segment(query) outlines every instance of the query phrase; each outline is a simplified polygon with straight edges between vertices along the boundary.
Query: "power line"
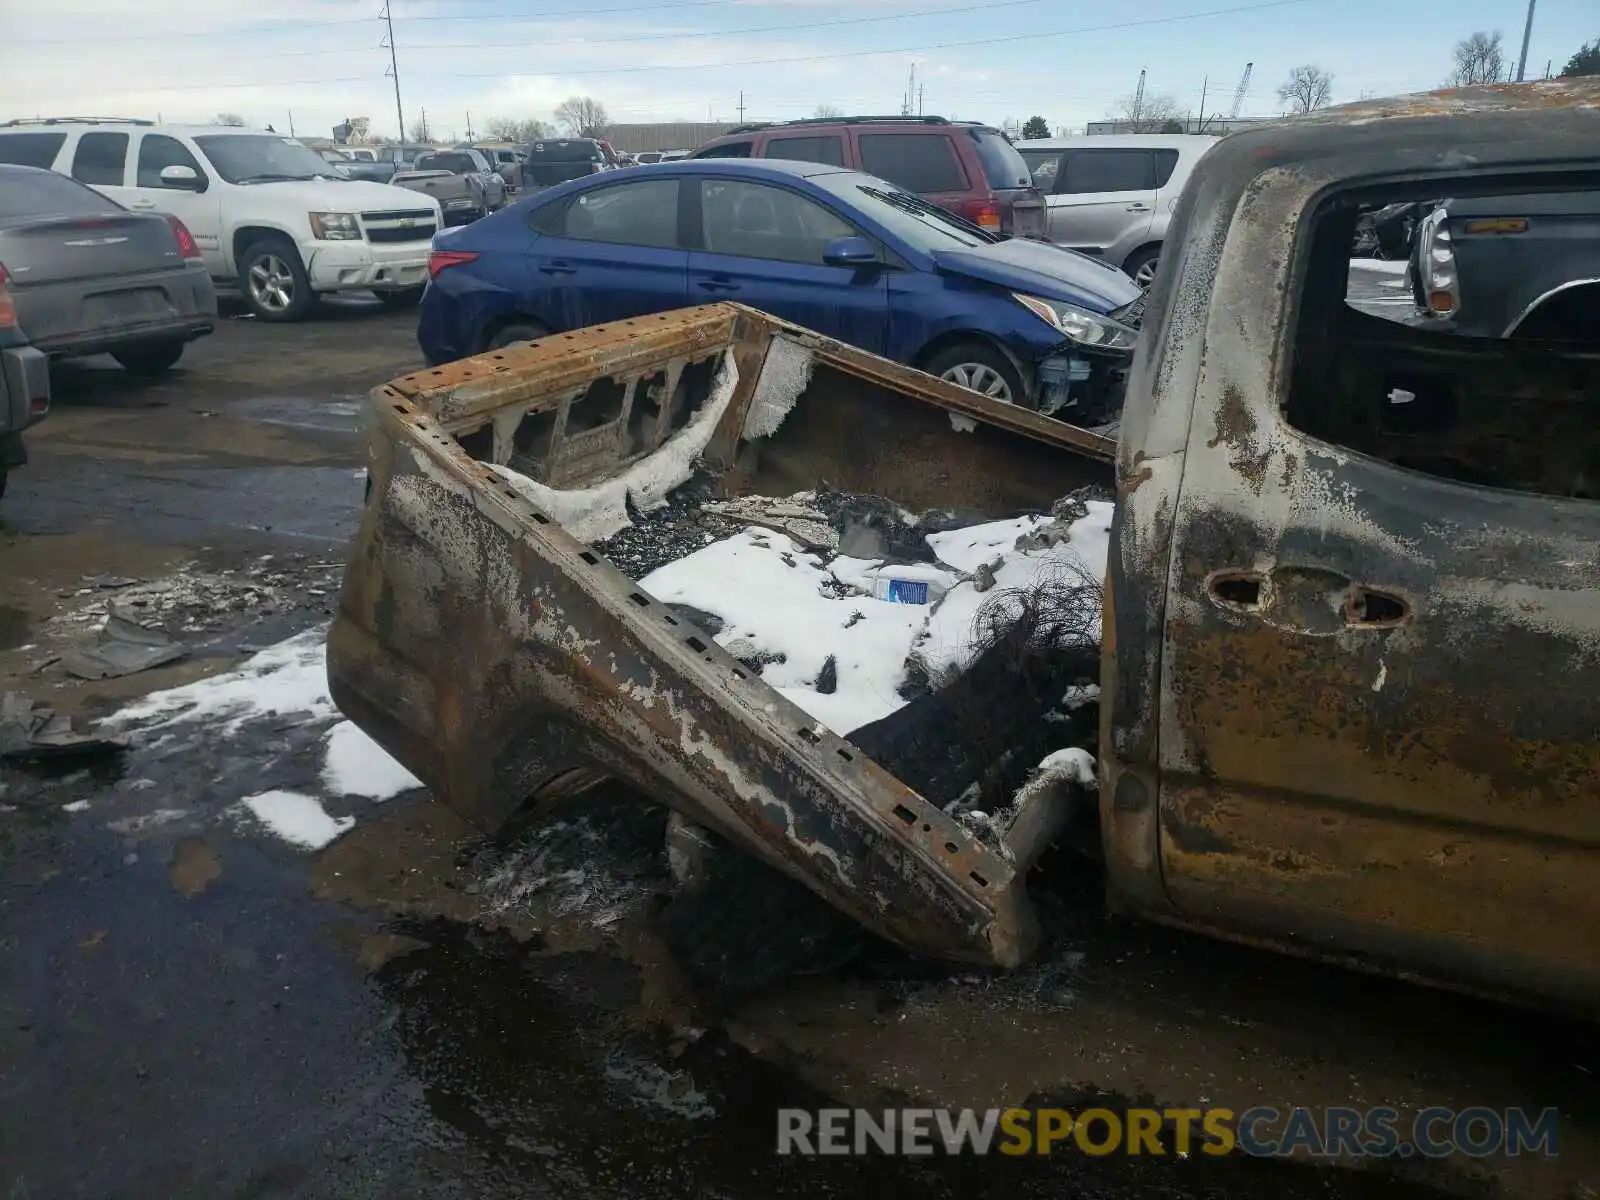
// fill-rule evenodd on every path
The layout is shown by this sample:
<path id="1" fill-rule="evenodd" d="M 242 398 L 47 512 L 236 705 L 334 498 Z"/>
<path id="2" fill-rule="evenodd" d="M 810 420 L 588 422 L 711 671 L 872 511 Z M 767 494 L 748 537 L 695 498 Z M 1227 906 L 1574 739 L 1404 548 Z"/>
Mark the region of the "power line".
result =
<path id="1" fill-rule="evenodd" d="M 1190 13 L 1050 31 L 1041 31 L 913 46 L 780 57 L 716 63 L 642 65 L 574 70 L 555 70 L 548 73 L 563 78 L 636 74 L 650 72 L 731 69 L 904 54 L 1041 40 L 1164 25 L 1307 4 L 1312 0 L 1266 0 L 1256 3 Z M 366 81 L 367 75 L 298 80 L 162 85 L 159 90 L 170 91 L 261 87 L 266 88 Z M 490 72 L 430 72 L 429 79 L 496 78 L 517 77 L 531 72 L 511 72 L 504 69 Z"/>
<path id="2" fill-rule="evenodd" d="M 281 22 L 255 27 L 243 27 L 221 31 L 213 30 L 137 35 L 109 35 L 103 38 L 11 38 L 7 45 L 31 44 L 35 45 L 58 44 L 81 45 L 94 41 L 111 42 L 152 41 L 169 42 L 178 38 L 226 38 L 370 24 L 373 17 L 364 17 L 312 22 Z M 679 3 L 632 5 L 617 7 L 532 13 L 504 12 L 489 14 L 468 14 L 400 16 L 394 18 L 401 22 L 451 21 L 540 21 L 651 12 L 669 13 L 674 11 L 731 6 L 745 0 L 685 0 Z M 947 10 L 923 9 L 903 16 L 940 16 Z"/>
<path id="3" fill-rule="evenodd" d="M 780 57 L 720 63 L 641 65 L 629 67 L 551 71 L 562 78 L 664 71 L 687 71 L 749 67 L 903 54 L 1040 40 L 1171 24 L 1220 16 L 1303 5 L 1313 0 L 1262 0 L 1262 2 L 1200 12 L 1051 31 L 1038 31 L 985 38 L 973 38 L 915 46 Z M 447 73 L 446 78 L 503 78 L 509 73 L 502 70 L 492 72 Z"/>
<path id="4" fill-rule="evenodd" d="M 588 47 L 742 36 L 916 19 L 927 16 L 927 12 L 918 12 L 862 17 L 851 17 L 782 25 L 706 31 L 687 31 L 614 38 L 572 38 L 540 41 L 541 47 L 582 46 Z M 991 0 L 987 2 L 937 10 L 934 16 L 959 15 L 1043 3 L 1047 0 Z M 313 50 L 252 53 L 252 60 L 340 55 L 358 52 L 369 47 L 321 48 Z M 502 39 L 488 42 L 445 43 L 433 42 L 412 48 L 431 52 L 441 50 L 505 48 L 506 42 Z M 476 19 L 512 20 L 516 18 L 497 17 Z M 408 18 L 395 18 L 404 23 Z"/>

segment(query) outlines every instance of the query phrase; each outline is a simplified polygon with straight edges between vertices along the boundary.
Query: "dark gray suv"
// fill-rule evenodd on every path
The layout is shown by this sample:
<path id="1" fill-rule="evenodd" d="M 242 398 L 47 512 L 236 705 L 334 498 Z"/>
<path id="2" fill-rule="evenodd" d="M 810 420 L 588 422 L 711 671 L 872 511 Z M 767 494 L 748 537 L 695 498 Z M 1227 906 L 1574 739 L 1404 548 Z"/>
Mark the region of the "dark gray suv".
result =
<path id="1" fill-rule="evenodd" d="M 1591 340 L 1600 334 L 1600 191 L 1566 191 L 1524 195 L 1497 195 L 1444 201 L 1422 220 L 1415 235 L 1409 271 L 1414 300 L 1423 321 L 1464 336 L 1496 338 L 1511 337 L 1563 340 Z"/>

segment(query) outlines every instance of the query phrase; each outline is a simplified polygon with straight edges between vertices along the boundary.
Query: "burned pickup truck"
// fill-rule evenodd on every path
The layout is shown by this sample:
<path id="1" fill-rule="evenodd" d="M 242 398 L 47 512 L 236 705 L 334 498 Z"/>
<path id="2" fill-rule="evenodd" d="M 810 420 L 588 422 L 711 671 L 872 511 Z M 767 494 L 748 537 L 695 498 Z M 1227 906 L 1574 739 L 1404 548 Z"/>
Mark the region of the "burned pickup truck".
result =
<path id="1" fill-rule="evenodd" d="M 337 704 L 459 812 L 491 832 L 546 804 L 577 803 L 598 778 L 620 780 L 765 861 L 894 943 L 938 959 L 1016 965 L 1038 932 L 1024 883 L 1043 846 L 1085 815 L 1095 823 L 1111 908 L 1172 925 L 1415 977 L 1595 1011 L 1600 985 L 1600 755 L 1591 709 L 1600 670 L 1600 356 L 1593 345 L 1458 337 L 1365 313 L 1347 301 L 1348 251 L 1361 213 L 1410 199 L 1591 187 L 1600 166 L 1600 82 L 1574 80 L 1369 103 L 1227 138 L 1205 157 L 1185 190 L 1149 309 L 1118 443 L 1003 405 L 737 306 L 713 305 L 557 335 L 406 377 L 372 393 L 368 453 L 371 489 L 329 643 L 329 681 Z M 1039 700 L 1027 722 L 977 719 L 1004 689 Z M 920 755 L 882 732 L 918 713 Z M 1115 455 L 1115 512 L 1097 497 Z M 829 628 L 827 660 L 809 644 Z"/>

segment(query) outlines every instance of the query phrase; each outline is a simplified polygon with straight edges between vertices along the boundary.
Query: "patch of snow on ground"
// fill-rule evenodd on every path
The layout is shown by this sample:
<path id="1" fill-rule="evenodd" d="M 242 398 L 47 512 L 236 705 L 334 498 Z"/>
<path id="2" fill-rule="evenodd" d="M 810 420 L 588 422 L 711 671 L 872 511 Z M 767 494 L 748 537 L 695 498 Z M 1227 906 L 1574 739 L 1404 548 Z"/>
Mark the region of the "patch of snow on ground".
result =
<path id="1" fill-rule="evenodd" d="M 360 796 L 377 801 L 388 800 L 403 792 L 423 786 L 422 782 L 350 720 L 334 726 L 328 735 L 323 780 L 331 794 Z"/>
<path id="2" fill-rule="evenodd" d="M 248 720 L 266 716 L 297 716 L 308 722 L 338 714 L 328 692 L 325 656 L 326 627 L 316 626 L 255 654 L 236 670 L 142 697 L 102 723 L 112 728 L 138 724 L 150 729 L 201 721 L 216 722 L 224 736 L 235 735 Z"/>
<path id="3" fill-rule="evenodd" d="M 328 814 L 316 798 L 299 793 L 284 791 L 270 791 L 243 799 L 242 804 L 263 825 L 276 836 L 294 845 L 308 849 L 320 849 L 354 826 L 354 817 L 335 818 Z"/>
<path id="4" fill-rule="evenodd" d="M 660 568 L 639 582 L 650 594 L 667 603 L 683 603 L 715 614 L 725 622 L 715 641 L 739 657 L 783 654 L 785 662 L 765 664 L 761 678 L 809 714 L 841 734 L 889 714 L 904 704 L 896 690 L 904 677 L 907 650 L 927 619 L 927 606 L 900 604 L 847 593 L 817 555 L 807 553 L 783 533 L 752 527 Z M 814 685 L 829 655 L 836 659 L 837 689 L 831 695 L 818 692 Z M 858 560 L 841 559 L 843 574 L 858 579 L 867 565 Z"/>
<path id="5" fill-rule="evenodd" d="M 1350 265 L 1352 269 L 1381 274 L 1405 275 L 1408 269 L 1408 262 L 1404 260 L 1384 260 L 1365 258 L 1355 258 L 1350 260 Z"/>

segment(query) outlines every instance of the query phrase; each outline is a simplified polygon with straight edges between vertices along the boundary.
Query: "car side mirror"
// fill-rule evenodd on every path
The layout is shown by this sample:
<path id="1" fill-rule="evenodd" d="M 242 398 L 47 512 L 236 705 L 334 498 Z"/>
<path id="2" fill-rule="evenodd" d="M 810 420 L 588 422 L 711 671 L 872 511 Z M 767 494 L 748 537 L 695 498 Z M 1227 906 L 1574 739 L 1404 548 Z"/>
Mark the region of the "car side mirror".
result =
<path id="1" fill-rule="evenodd" d="M 851 236 L 837 239 L 829 243 L 823 252 L 823 261 L 826 265 L 845 268 L 858 268 L 880 265 L 880 259 L 877 249 L 872 242 L 862 236 Z"/>
<path id="2" fill-rule="evenodd" d="M 171 165 L 160 170 L 159 179 L 163 185 L 172 188 L 198 191 L 202 190 L 201 180 L 194 168 L 184 165 Z"/>

